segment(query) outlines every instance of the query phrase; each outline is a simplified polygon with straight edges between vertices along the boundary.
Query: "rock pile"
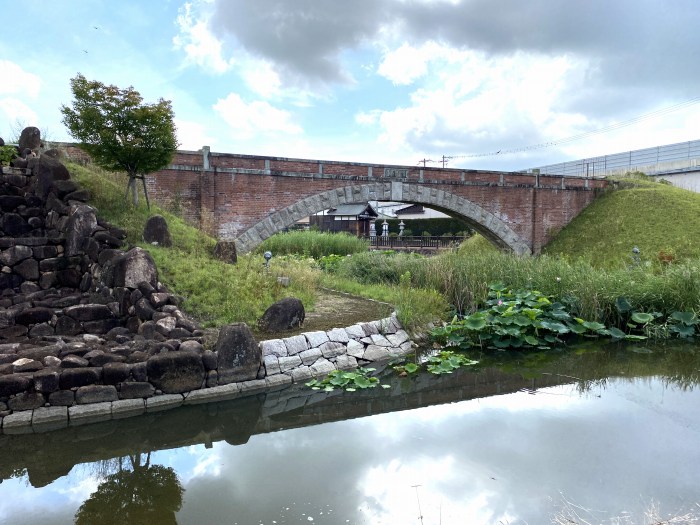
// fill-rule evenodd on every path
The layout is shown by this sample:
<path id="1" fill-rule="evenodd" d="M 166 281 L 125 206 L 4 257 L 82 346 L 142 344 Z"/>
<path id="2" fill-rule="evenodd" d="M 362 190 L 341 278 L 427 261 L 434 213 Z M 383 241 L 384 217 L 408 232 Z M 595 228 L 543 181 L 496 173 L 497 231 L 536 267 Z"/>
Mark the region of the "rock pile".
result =
<path id="1" fill-rule="evenodd" d="M 205 332 L 179 309 L 180 299 L 159 282 L 157 269 L 149 253 L 138 247 L 124 250 L 125 231 L 100 220 L 87 202 L 88 194 L 72 180 L 56 151 L 38 155 L 28 154 L 14 167 L 2 167 L 0 181 L 0 421 L 3 433 L 56 417 L 59 424 L 89 420 L 94 415 L 107 418 L 141 413 L 148 407 L 177 406 L 187 399 L 194 403 L 298 381 L 339 368 L 350 368 L 410 350 L 411 342 L 394 319 L 258 343 L 245 323 L 222 327 L 215 345 L 205 347 Z M 304 319 L 303 304 L 292 304 L 293 318 L 285 320 L 285 328 Z M 41 143 L 37 133 L 27 132 L 27 144 Z M 156 230 L 168 232 L 160 220 L 155 219 Z M 169 237 L 160 236 L 156 243 L 169 245 Z"/>

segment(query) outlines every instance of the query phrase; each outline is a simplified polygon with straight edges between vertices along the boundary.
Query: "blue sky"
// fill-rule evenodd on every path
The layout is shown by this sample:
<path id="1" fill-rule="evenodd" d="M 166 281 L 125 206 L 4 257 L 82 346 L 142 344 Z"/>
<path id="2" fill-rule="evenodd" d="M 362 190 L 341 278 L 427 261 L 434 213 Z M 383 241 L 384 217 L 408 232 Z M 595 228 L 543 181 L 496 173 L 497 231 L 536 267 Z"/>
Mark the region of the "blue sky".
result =
<path id="1" fill-rule="evenodd" d="M 449 167 L 511 170 L 699 138 L 700 102 L 700 71 L 695 61 L 700 45 L 700 4 L 695 0 L 632 0 L 571 2 L 503 0 L 210 0 L 176 1 L 27 0 L 3 5 L 4 26 L 0 34 L 0 137 L 11 138 L 21 126 L 36 125 L 52 140 L 72 140 L 61 123 L 60 106 L 72 101 L 68 80 L 77 74 L 121 87 L 134 86 L 148 103 L 162 97 L 172 101 L 181 148 L 195 150 L 204 145 L 221 152 L 413 165 L 424 159 L 451 158 Z M 588 133 L 652 113 L 657 114 L 607 133 L 587 135 L 581 140 L 536 149 L 526 147 Z"/>

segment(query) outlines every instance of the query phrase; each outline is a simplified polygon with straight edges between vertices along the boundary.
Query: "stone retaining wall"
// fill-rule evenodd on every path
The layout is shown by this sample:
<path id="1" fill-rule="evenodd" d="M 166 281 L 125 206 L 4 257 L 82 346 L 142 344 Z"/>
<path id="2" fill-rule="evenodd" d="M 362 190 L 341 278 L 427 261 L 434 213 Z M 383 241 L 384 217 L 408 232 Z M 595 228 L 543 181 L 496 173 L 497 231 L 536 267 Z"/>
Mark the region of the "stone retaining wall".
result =
<path id="1" fill-rule="evenodd" d="M 410 352 L 413 347 L 408 335 L 401 327 L 395 316 L 384 319 L 331 330 L 310 332 L 286 338 L 263 341 L 259 345 L 263 364 L 256 379 L 208 387 L 206 378 L 200 388 L 181 393 L 167 394 L 147 381 L 130 383 L 136 388 L 124 388 L 129 382 L 122 382 L 119 386 L 112 384 L 91 384 L 53 391 L 63 393 L 53 398 L 49 394 L 47 402 L 24 410 L 17 410 L 0 418 L 1 431 L 5 434 L 19 434 L 41 432 L 113 419 L 118 419 L 188 405 L 233 399 L 267 390 L 284 388 L 294 383 L 304 382 L 313 377 L 321 377 L 336 369 L 351 369 L 390 359 Z M 25 390 L 13 394 L 10 399 L 36 399 L 50 373 L 55 375 L 56 386 L 72 377 L 71 369 L 65 369 L 62 374 L 58 370 L 30 375 L 17 375 L 4 377 L 24 377 Z M 100 370 L 96 367 L 88 368 L 95 377 L 108 378 L 113 367 L 106 365 Z M 62 401 L 66 404 L 51 404 L 52 400 Z"/>
<path id="2" fill-rule="evenodd" d="M 85 203 L 90 195 L 75 183 L 55 152 L 15 159 L 13 167 L 0 169 L 0 432 L 29 432 L 104 419 L 117 418 L 184 404 L 229 398 L 265 388 L 278 387 L 325 374 L 336 368 L 353 368 L 408 351 L 412 345 L 394 317 L 350 327 L 257 343 L 247 325 L 240 323 L 221 327 L 216 342 L 178 307 L 182 299 L 171 293 L 158 279 L 158 270 L 147 251 L 138 247 L 122 250 L 127 233 L 98 219 L 96 210 Z"/>

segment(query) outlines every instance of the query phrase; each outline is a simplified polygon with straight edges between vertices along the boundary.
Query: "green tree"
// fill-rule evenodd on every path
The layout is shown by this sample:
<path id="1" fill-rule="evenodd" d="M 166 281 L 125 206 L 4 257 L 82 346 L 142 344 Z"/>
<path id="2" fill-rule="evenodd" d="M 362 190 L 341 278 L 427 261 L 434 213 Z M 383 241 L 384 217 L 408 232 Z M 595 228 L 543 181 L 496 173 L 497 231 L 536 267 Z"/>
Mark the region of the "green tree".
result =
<path id="1" fill-rule="evenodd" d="M 61 105 L 63 121 L 72 137 L 80 141 L 79 147 L 87 152 L 96 164 L 109 171 L 125 171 L 129 176 L 127 191 L 132 190 L 134 206 L 138 204 L 137 178 L 142 181 L 147 204 L 150 208 L 144 176 L 169 164 L 177 147 L 176 130 L 173 120 L 174 115 L 170 101 L 160 99 L 154 104 L 145 104 L 139 92 L 130 87 L 125 89 L 95 81 L 89 81 L 80 73 L 70 81 L 74 100 L 71 107 Z"/>

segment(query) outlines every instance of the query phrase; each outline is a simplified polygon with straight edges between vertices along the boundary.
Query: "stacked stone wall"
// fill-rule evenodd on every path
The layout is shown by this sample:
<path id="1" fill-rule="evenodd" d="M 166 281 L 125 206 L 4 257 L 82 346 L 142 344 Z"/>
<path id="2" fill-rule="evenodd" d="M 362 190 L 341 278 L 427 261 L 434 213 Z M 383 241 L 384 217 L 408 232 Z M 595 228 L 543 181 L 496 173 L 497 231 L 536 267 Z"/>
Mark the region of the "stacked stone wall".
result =
<path id="1" fill-rule="evenodd" d="M 216 334 L 208 334 L 179 308 L 182 298 L 171 293 L 158 279 L 157 267 L 145 249 L 124 247 L 125 232 L 97 218 L 97 211 L 85 203 L 89 194 L 70 179 L 69 171 L 53 155 L 29 158 L 24 167 L 3 167 L 0 182 L 0 389 L 0 424 L 4 433 L 31 432 L 160 410 L 183 404 L 226 398 L 265 388 L 299 382 L 337 368 L 350 368 L 408 351 L 410 343 L 395 318 L 340 329 L 257 343 L 246 324 L 230 325 Z"/>

